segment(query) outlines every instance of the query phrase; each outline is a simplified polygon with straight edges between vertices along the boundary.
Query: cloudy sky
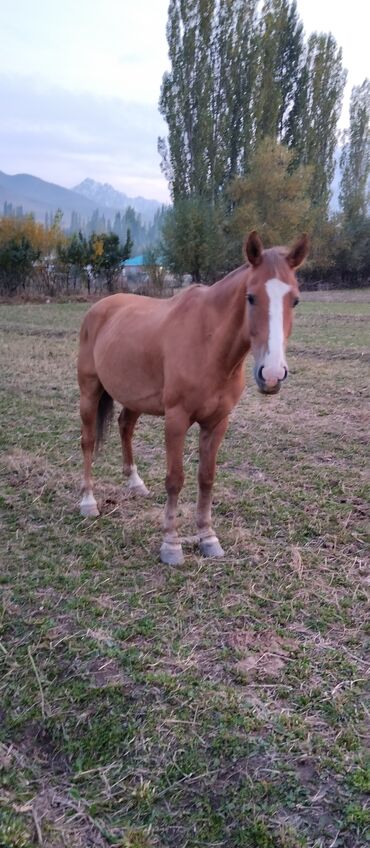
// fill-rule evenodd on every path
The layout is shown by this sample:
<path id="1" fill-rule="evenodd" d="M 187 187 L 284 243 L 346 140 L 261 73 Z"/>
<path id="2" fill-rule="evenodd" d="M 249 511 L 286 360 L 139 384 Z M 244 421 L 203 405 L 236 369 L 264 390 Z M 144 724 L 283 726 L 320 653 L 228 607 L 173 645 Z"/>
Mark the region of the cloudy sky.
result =
<path id="1" fill-rule="evenodd" d="M 169 0 L 31 0 L 0 1 L 0 25 L 2 36 L 2 48 L 0 54 L 0 100 L 1 106 L 0 169 L 8 173 L 27 172 L 70 188 L 86 177 L 109 183 L 132 196 L 139 194 L 164 201 L 168 199 L 167 185 L 161 174 L 157 149 L 157 137 L 166 131 L 157 108 L 161 78 L 168 64 L 165 30 Z M 348 101 L 351 88 L 370 75 L 368 44 L 370 13 L 364 0 L 351 0 L 351 4 L 330 0 L 297 0 L 307 35 L 314 30 L 331 31 L 343 50 L 344 65 L 348 70 L 348 81 L 341 125 L 346 126 L 348 119 Z"/>

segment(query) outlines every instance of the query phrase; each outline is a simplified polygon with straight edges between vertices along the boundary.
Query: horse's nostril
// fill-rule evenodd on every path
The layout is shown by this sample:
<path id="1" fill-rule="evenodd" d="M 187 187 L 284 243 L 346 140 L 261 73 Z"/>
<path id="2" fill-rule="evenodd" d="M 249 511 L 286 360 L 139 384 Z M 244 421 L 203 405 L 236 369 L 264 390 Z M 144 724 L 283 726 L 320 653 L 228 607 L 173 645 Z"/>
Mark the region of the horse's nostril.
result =
<path id="1" fill-rule="evenodd" d="M 284 375 L 282 379 L 282 381 L 286 380 L 286 379 L 288 375 L 288 370 L 284 365 Z"/>
<path id="2" fill-rule="evenodd" d="M 263 373 L 263 367 L 265 366 L 260 366 L 259 370 L 258 368 L 258 372 L 257 376 L 259 381 L 264 382 L 265 382 L 263 376 L 262 371 Z"/>

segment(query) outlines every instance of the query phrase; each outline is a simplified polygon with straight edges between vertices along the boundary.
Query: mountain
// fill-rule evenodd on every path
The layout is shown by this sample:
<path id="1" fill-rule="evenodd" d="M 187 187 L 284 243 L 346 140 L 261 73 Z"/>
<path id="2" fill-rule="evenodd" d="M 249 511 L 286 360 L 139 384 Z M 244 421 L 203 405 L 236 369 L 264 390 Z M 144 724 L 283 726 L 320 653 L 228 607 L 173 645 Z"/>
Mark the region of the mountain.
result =
<path id="1" fill-rule="evenodd" d="M 51 216 L 60 208 L 63 213 L 62 225 L 67 228 L 71 225 L 72 213 L 76 213 L 83 222 L 89 220 L 98 207 L 100 213 L 113 222 L 118 208 L 121 212 L 130 205 L 144 216 L 145 208 L 145 221 L 152 221 L 156 210 L 162 206 L 158 201 L 148 200 L 141 198 L 132 199 L 114 190 L 111 186 L 104 186 L 92 180 L 84 180 L 80 187 L 85 186 L 84 191 L 80 192 L 75 189 L 69 189 L 28 174 L 9 175 L 0 171 L 0 215 L 6 202 L 14 207 L 22 207 L 24 212 L 32 212 L 37 220 L 44 223 L 46 215 Z M 98 188 L 111 190 L 112 196 L 116 195 L 121 199 L 119 204 L 108 201 L 108 193 L 103 192 L 105 199 L 105 203 L 99 196 Z M 90 197 L 86 192 L 86 182 L 97 187 L 95 194 L 92 188 Z"/>
<path id="2" fill-rule="evenodd" d="M 122 211 L 129 206 L 133 207 L 137 213 L 141 214 L 143 221 L 148 222 L 152 220 L 157 210 L 161 208 L 162 204 L 156 200 L 150 200 L 139 196 L 132 199 L 124 193 L 117 190 L 108 183 L 103 184 L 88 178 L 78 185 L 74 187 L 73 191 L 78 193 L 91 200 L 93 200 L 100 209 L 111 208 Z"/>

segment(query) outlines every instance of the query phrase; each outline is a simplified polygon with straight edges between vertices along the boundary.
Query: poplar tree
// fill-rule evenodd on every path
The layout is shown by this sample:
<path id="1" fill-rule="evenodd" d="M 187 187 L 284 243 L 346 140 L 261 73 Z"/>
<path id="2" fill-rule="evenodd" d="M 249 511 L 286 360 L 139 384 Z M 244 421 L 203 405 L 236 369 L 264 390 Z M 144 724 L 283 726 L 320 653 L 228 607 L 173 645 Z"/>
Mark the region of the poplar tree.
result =
<path id="1" fill-rule="evenodd" d="M 323 214 L 327 214 L 330 195 L 330 190 L 335 168 L 335 151 L 337 144 L 337 125 L 341 110 L 346 74 L 342 66 L 342 52 L 332 35 L 314 33 L 309 38 L 296 99 L 294 119 L 297 123 L 291 130 L 291 142 L 296 150 L 295 163 L 312 165 L 313 171 L 311 198 L 313 205 L 321 207 Z"/>
<path id="2" fill-rule="evenodd" d="M 342 172 L 340 191 L 340 201 L 342 209 L 343 243 L 343 252 L 341 258 L 341 262 L 347 276 L 359 278 L 368 276 L 370 272 L 370 226 L 369 205 L 370 195 L 369 188 L 370 166 L 370 81 L 366 78 L 362 85 L 354 87 L 352 91 L 350 105 L 350 125 L 345 134 L 340 164 Z"/>
<path id="3" fill-rule="evenodd" d="M 370 156 L 370 81 L 366 78 L 361 86 L 356 86 L 352 89 L 350 105 L 350 126 L 345 135 L 340 163 L 342 174 L 340 193 L 340 202 L 345 218 L 348 222 L 360 220 L 368 216 L 369 194 Z"/>
<path id="4" fill-rule="evenodd" d="M 200 195 L 206 194 L 209 187 L 209 169 L 210 104 L 212 93 L 212 75 L 209 63 L 209 45 L 212 38 L 212 29 L 215 0 L 170 0 L 167 27 L 167 36 L 171 71 L 165 74 L 163 79 L 159 106 L 168 126 L 168 144 L 164 138 L 159 139 L 158 146 L 162 159 L 162 168 L 169 182 L 172 195 L 174 200 L 188 195 L 195 191 Z"/>
<path id="5" fill-rule="evenodd" d="M 259 42 L 258 46 L 259 60 L 258 64 L 259 70 L 256 82 L 255 102 L 257 142 L 267 136 L 284 142 L 289 140 L 290 128 L 290 117 L 298 90 L 304 54 L 303 27 L 298 15 L 296 3 L 289 0 L 265 0 L 259 28 Z"/>
<path id="6" fill-rule="evenodd" d="M 168 125 L 168 140 L 159 138 L 158 147 L 162 160 L 162 168 L 169 182 L 173 201 L 195 194 L 215 202 L 229 179 L 248 161 L 253 139 L 253 97 L 256 55 L 256 18 L 257 0 L 175 0 L 171 0 L 168 13 L 167 34 L 171 70 L 165 74 L 162 83 L 159 107 Z"/>

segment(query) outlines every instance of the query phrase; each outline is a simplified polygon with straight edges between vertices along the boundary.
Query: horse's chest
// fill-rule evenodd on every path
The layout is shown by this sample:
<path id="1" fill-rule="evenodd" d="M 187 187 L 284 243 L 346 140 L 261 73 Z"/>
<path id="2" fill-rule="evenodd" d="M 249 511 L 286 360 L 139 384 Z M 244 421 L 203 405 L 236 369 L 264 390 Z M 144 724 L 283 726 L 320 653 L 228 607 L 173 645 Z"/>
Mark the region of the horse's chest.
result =
<path id="1" fill-rule="evenodd" d="M 233 410 L 239 399 L 243 390 L 245 382 L 243 378 L 243 374 L 241 371 L 222 382 L 216 380 L 212 383 L 205 384 L 202 391 L 199 395 L 199 402 L 197 412 L 197 420 L 201 421 L 214 417 L 221 418 L 227 416 Z"/>

